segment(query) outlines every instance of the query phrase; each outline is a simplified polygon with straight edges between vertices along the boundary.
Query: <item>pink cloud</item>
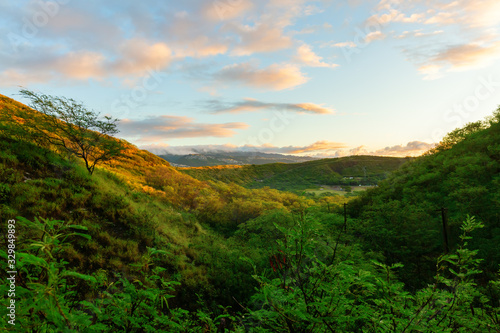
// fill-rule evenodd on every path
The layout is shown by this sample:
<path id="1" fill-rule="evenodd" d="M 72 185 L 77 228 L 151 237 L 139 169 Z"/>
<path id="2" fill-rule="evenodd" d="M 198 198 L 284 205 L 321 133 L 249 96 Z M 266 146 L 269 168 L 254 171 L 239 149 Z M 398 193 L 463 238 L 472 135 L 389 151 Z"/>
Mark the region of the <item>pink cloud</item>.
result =
<path id="1" fill-rule="evenodd" d="M 287 64 L 280 65 L 274 64 L 262 69 L 256 68 L 253 64 L 246 62 L 248 63 L 235 64 L 227 66 L 215 74 L 215 79 L 224 82 L 242 83 L 241 84 L 257 88 L 264 89 L 280 90 L 292 88 L 305 83 L 308 79 L 301 72 L 298 66 Z"/>
<path id="2" fill-rule="evenodd" d="M 291 112 L 315 114 L 330 114 L 335 113 L 333 109 L 313 103 L 268 103 L 248 98 L 240 102 L 225 104 L 217 100 L 210 101 L 207 103 L 209 108 L 211 109 L 213 113 L 232 113 L 251 112 L 266 109 L 271 109 L 282 110 Z"/>
<path id="3" fill-rule="evenodd" d="M 230 137 L 236 134 L 235 130 L 249 128 L 248 124 L 240 122 L 234 122 L 218 124 L 196 123 L 192 118 L 181 116 L 164 116 L 151 117 L 139 120 L 125 119 L 119 122 L 120 135 L 131 139 L 138 142 L 161 142 L 166 139 L 179 138 L 212 137 Z"/>
<path id="4" fill-rule="evenodd" d="M 259 23 L 252 27 L 247 25 L 230 25 L 228 29 L 238 35 L 240 42 L 237 44 L 232 53 L 239 56 L 248 55 L 261 52 L 272 52 L 287 48 L 292 45 L 292 41 L 290 37 L 283 35 L 282 29 L 265 23 Z"/>
<path id="5" fill-rule="evenodd" d="M 311 49 L 309 45 L 304 44 L 298 48 L 297 53 L 295 60 L 304 65 L 314 67 L 321 67 L 334 68 L 338 66 L 337 64 L 331 64 L 323 62 L 322 61 L 322 57 L 319 56 L 314 53 Z"/>

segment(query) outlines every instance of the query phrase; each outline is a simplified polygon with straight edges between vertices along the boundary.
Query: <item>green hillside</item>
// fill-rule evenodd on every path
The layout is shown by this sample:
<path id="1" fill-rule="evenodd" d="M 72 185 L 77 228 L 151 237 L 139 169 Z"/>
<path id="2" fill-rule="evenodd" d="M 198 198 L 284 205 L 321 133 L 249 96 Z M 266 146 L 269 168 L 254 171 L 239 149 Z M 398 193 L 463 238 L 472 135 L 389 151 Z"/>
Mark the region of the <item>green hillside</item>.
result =
<path id="1" fill-rule="evenodd" d="M 293 164 L 277 163 L 261 165 L 227 166 L 192 168 L 177 168 L 182 172 L 200 180 L 216 180 L 226 182 L 233 182 L 249 188 L 261 188 L 266 186 L 281 190 L 301 190 L 320 185 L 374 185 L 405 163 L 410 158 L 403 158 L 372 156 L 352 156 L 340 158 L 324 159 Z"/>
<path id="2" fill-rule="evenodd" d="M 500 332 L 500 280 L 495 273 L 498 269 L 499 145 L 499 116 L 472 132 L 456 132 L 434 152 L 406 163 L 373 190 L 343 206 L 344 200 L 328 197 L 310 199 L 268 188 L 249 189 L 237 184 L 213 180 L 201 181 L 178 171 L 162 159 L 123 140 L 108 138 L 121 144 L 121 153 L 105 163 L 100 163 L 91 174 L 83 161 L 64 149 L 42 140 L 36 126 L 47 120 L 42 114 L 0 94 L 0 216 L 3 235 L 0 242 L 1 270 L 8 273 L 8 281 L 0 285 L 2 296 L 1 329 L 14 332 L 418 332 Z M 396 166 L 403 161 L 358 156 L 356 161 L 339 158 L 342 164 L 328 168 L 342 177 L 364 177 L 365 170 L 375 177 L 385 172 L 389 160 Z M 441 248 L 439 222 L 434 211 L 442 206 L 449 208 L 450 229 L 450 251 L 445 256 Z M 278 175 L 290 173 L 313 176 L 298 168 L 286 171 L 281 164 L 268 166 L 269 172 Z M 309 168 L 327 169 L 323 160 Z M 347 218 L 342 215 L 344 207 L 352 216 Z"/>
<path id="3" fill-rule="evenodd" d="M 499 269 L 500 260 L 500 108 L 489 121 L 472 123 L 449 134 L 438 147 L 428 154 L 409 162 L 392 174 L 375 189 L 369 190 L 351 204 L 353 216 L 360 220 L 367 248 L 383 252 L 390 262 L 401 262 L 406 265 L 402 273 L 406 282 L 417 287 L 421 286 L 415 276 L 431 278 L 434 265 L 433 258 L 443 250 L 442 216 L 441 209 L 446 209 L 446 214 L 450 247 L 456 246 L 463 217 L 467 215 L 474 216 L 484 223 L 484 228 L 477 232 L 478 238 L 470 242 L 484 261 L 481 267 L 489 274 L 493 274 Z"/>
<path id="4" fill-rule="evenodd" d="M 195 153 L 186 155 L 174 155 L 159 151 L 153 151 L 154 153 L 168 161 L 173 165 L 181 167 L 200 167 L 226 165 L 239 165 L 254 164 L 258 165 L 274 163 L 296 163 L 308 161 L 317 159 L 311 157 L 276 154 L 257 152 L 231 152 L 215 151 Z"/>
<path id="5" fill-rule="evenodd" d="M 30 249 L 30 240 L 43 240 L 49 252 L 35 252 L 46 259 L 56 256 L 59 267 L 65 262 L 68 270 L 88 274 L 96 274 L 110 283 L 115 283 L 125 276 L 129 282 L 138 279 L 146 284 L 146 273 L 168 279 L 174 287 L 167 289 L 170 306 L 180 306 L 191 310 L 199 308 L 198 297 L 209 298 L 212 304 L 234 304 L 233 296 L 244 302 L 248 291 L 258 286 L 251 276 L 250 266 L 237 258 L 248 255 L 258 260 L 260 254 L 247 252 L 238 244 L 226 240 L 222 234 L 233 233 L 237 225 L 271 210 L 289 211 L 306 208 L 306 203 L 295 195 L 274 190 L 248 190 L 235 184 L 231 185 L 201 182 L 177 171 L 161 158 L 121 140 L 124 149 L 122 155 L 101 166 L 90 176 L 82 162 L 53 147 L 44 147 L 35 143 L 36 136 L 26 127 L 24 117 L 34 119 L 43 118 L 38 112 L 0 94 L 0 215 L 2 219 L 2 229 L 6 232 L 6 220 L 17 219 L 18 248 Z M 66 225 L 82 227 L 90 238 L 71 236 L 65 244 L 50 244 L 55 241 L 51 232 L 58 235 Z M 75 282 L 79 299 L 97 298 L 100 292 L 75 278 L 70 282 Z M 24 314 L 26 327 L 39 316 L 30 304 L 33 300 L 27 298 L 20 306 Z M 41 219 L 58 221 L 53 228 L 42 233 L 27 222 L 23 223 L 18 216 L 33 222 L 37 217 L 43 230 L 49 223 Z M 37 279 L 31 277 L 33 282 L 44 280 L 47 274 L 38 268 Z M 161 259 L 161 274 L 143 266 L 156 266 Z M 151 256 L 153 249 L 162 249 L 157 258 Z M 70 228 L 63 235 L 75 230 Z M 7 248 L 3 242 L 2 250 Z M 231 269 L 230 277 L 226 272 Z"/>

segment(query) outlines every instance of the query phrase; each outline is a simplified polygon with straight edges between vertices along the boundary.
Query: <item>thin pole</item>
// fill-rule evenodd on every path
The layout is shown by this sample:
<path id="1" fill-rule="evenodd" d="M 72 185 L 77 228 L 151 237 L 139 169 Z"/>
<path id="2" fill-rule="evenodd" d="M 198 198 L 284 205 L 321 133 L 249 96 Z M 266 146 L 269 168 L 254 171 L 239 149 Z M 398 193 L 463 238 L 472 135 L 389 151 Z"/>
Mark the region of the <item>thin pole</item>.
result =
<path id="1" fill-rule="evenodd" d="M 347 210 L 346 206 L 347 208 L 347 203 L 344 203 L 344 231 L 347 231 Z"/>
<path id="2" fill-rule="evenodd" d="M 447 234 L 448 227 L 447 218 L 447 213 L 446 215 L 447 208 L 443 208 L 445 207 L 441 208 L 442 221 L 443 229 L 443 234 L 445 246 L 445 253 L 449 253 L 448 232 Z"/>

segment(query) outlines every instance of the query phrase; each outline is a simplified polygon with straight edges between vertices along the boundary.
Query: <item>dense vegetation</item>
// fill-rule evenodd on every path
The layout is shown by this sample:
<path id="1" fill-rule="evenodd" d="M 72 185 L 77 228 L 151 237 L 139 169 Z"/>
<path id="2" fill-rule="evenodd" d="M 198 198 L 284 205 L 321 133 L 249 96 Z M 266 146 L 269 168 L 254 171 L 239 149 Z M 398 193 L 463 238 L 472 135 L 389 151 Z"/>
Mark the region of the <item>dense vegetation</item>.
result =
<path id="1" fill-rule="evenodd" d="M 482 267 L 486 274 L 490 275 L 497 271 L 500 263 L 500 109 L 492 119 L 469 124 L 450 133 L 439 146 L 429 153 L 404 165 L 376 188 L 364 193 L 360 200 L 351 204 L 351 213 L 362 223 L 368 248 L 383 252 L 390 263 L 400 262 L 404 264 L 403 274 L 405 283 L 419 288 L 432 276 L 433 258 L 443 250 L 442 223 L 442 214 L 440 210 L 444 207 L 448 225 L 449 241 L 453 247 L 458 239 L 459 229 L 464 216 L 468 214 L 484 222 L 485 228 L 477 233 L 478 237 L 470 244 L 479 251 L 479 256 L 485 260 Z M 426 276 L 428 279 L 415 279 L 415 276 Z"/>
<path id="2" fill-rule="evenodd" d="M 179 168 L 178 170 L 200 180 L 217 180 L 225 182 L 233 182 L 249 188 L 259 188 L 268 187 L 287 191 L 302 190 L 320 185 L 374 185 L 385 178 L 409 159 L 403 158 L 371 156 L 350 156 L 341 158 L 324 159 L 299 163 L 276 163 L 261 165 L 227 166 L 202 167 L 198 168 Z"/>
<path id="3" fill-rule="evenodd" d="M 236 151 L 232 152 L 216 151 L 212 151 L 208 152 L 193 153 L 186 155 L 180 155 L 168 154 L 165 152 L 158 152 L 157 155 L 163 158 L 175 166 L 190 167 L 216 166 L 223 165 L 237 165 L 254 164 L 258 165 L 276 163 L 296 163 L 314 160 L 317 158 L 305 156 L 300 156 L 277 154 L 257 152 L 244 152 Z"/>
<path id="4" fill-rule="evenodd" d="M 16 326 L 7 323 L 6 306 L 2 305 L 2 327 L 19 332 L 316 332 L 499 332 L 499 305 L 498 254 L 498 208 L 499 116 L 449 145 L 444 144 L 428 155 L 408 163 L 373 190 L 347 204 L 351 217 L 345 220 L 341 214 L 346 198 L 330 197 L 310 199 L 268 188 L 248 189 L 236 184 L 213 180 L 201 181 L 177 171 L 162 159 L 121 140 L 122 154 L 97 168 L 91 176 L 83 163 L 52 145 L 33 140 L 33 134 L 24 127 L 21 110 L 30 111 L 32 117 L 40 116 L 25 106 L 0 95 L 0 210 L 2 233 L 7 234 L 6 220 L 16 219 Z M 436 208 L 448 207 L 451 251 L 443 256 Z M 7 237 L 0 242 L 1 270 L 7 271 Z M 1 283 L 0 291 L 6 301 L 9 286 Z M 472 199 L 477 194 L 484 206 L 480 207 Z M 433 175 L 427 184 L 423 170 Z M 458 195 L 466 196 L 459 203 L 453 204 Z M 454 161 L 463 155 L 464 162 Z M 442 188 L 436 179 L 446 183 Z"/>

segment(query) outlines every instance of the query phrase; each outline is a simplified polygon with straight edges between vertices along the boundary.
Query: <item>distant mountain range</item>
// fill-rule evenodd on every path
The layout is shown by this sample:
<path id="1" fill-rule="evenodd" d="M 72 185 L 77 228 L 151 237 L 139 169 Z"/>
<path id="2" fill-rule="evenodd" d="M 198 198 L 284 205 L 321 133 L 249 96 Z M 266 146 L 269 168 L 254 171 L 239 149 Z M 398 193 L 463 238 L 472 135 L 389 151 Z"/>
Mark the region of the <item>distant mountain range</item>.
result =
<path id="1" fill-rule="evenodd" d="M 217 151 L 215 152 L 210 152 L 184 155 L 166 154 L 158 154 L 158 156 L 169 162 L 172 166 L 179 167 L 198 167 L 224 165 L 249 165 L 253 164 L 258 165 L 274 163 L 297 163 L 315 160 L 318 158 L 278 154 L 257 152 L 229 152 Z"/>

